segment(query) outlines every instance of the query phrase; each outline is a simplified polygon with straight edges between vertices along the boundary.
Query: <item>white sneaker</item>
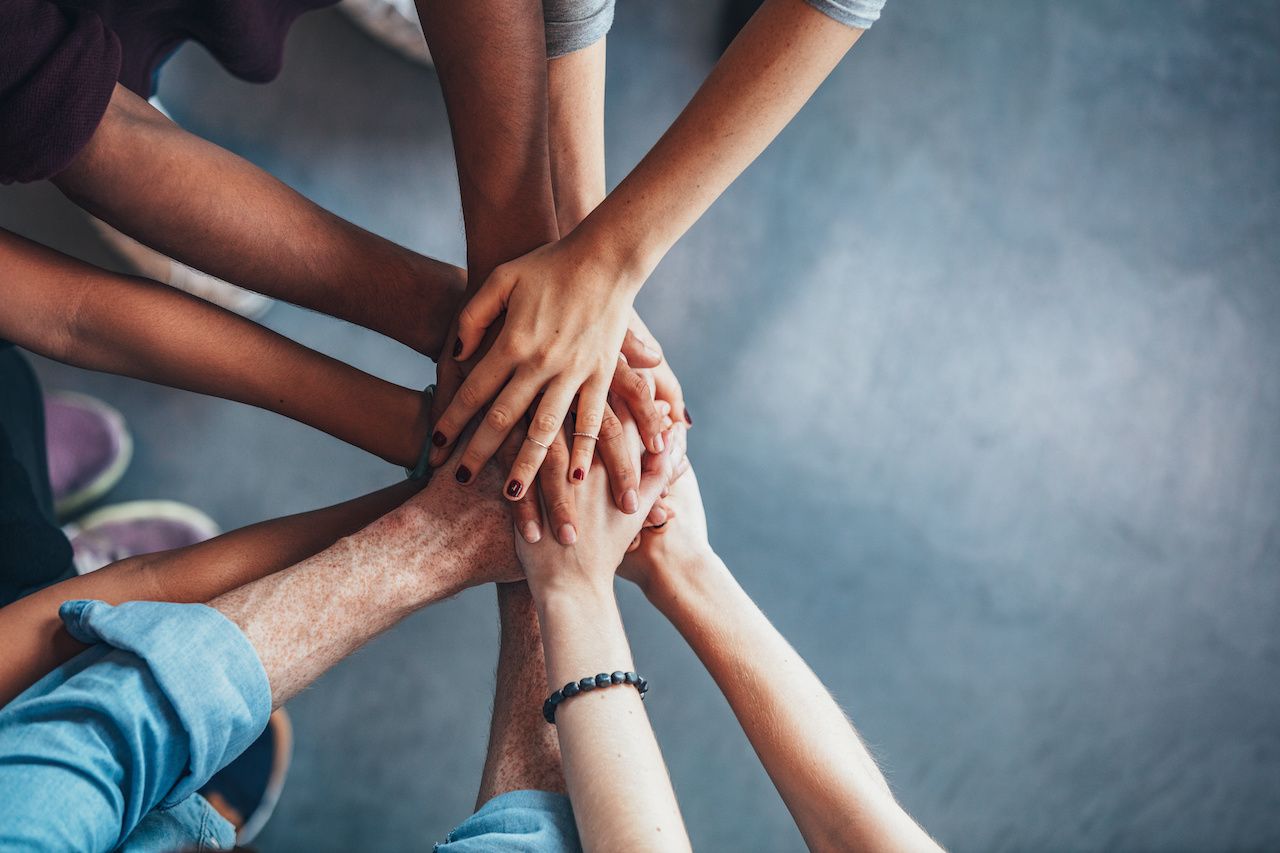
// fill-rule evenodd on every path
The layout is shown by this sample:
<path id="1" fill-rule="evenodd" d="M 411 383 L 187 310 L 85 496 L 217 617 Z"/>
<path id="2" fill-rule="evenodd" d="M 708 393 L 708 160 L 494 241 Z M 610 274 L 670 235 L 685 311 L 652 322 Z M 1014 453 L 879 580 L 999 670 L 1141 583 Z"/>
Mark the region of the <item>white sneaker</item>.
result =
<path id="1" fill-rule="evenodd" d="M 339 7 L 354 23 L 376 40 L 412 61 L 429 66 L 433 64 L 421 27 L 413 0 L 343 0 Z"/>

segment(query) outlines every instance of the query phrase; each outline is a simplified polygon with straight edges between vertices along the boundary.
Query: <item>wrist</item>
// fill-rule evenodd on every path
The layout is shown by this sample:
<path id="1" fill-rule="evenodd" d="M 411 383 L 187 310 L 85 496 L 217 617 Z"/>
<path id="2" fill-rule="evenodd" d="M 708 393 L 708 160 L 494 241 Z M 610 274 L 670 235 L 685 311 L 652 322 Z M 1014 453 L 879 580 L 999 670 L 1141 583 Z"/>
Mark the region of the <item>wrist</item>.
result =
<path id="1" fill-rule="evenodd" d="M 737 585 L 724 563 L 708 545 L 667 562 L 651 571 L 642 587 L 642 591 L 653 606 L 674 622 L 681 611 L 698 608 L 721 597 L 727 588 L 726 584 Z"/>
<path id="2" fill-rule="evenodd" d="M 564 239 L 593 263 L 609 269 L 618 291 L 633 299 L 661 258 L 662 252 L 640 239 L 633 239 L 629 231 L 611 227 L 603 204 L 590 214 Z"/>
<path id="3" fill-rule="evenodd" d="M 529 588 L 540 617 L 561 612 L 576 612 L 580 614 L 598 612 L 599 608 L 616 608 L 616 598 L 612 576 L 607 576 L 602 573 L 586 576 L 571 571 L 553 571 L 529 578 Z"/>
<path id="4" fill-rule="evenodd" d="M 503 518 L 493 519 L 490 515 L 506 516 L 504 508 L 498 506 L 493 513 L 486 514 L 481 507 L 458 502 L 449 506 L 437 506 L 437 497 L 429 486 L 426 490 L 355 535 L 359 547 L 384 549 L 385 553 L 380 565 L 404 577 L 406 600 L 416 608 L 453 596 L 473 586 L 496 579 L 501 573 L 502 554 L 506 553 L 511 563 L 515 563 L 510 537 L 503 543 L 484 533 L 491 528 L 501 529 L 509 526 Z M 456 535 L 467 530 L 468 536 Z"/>

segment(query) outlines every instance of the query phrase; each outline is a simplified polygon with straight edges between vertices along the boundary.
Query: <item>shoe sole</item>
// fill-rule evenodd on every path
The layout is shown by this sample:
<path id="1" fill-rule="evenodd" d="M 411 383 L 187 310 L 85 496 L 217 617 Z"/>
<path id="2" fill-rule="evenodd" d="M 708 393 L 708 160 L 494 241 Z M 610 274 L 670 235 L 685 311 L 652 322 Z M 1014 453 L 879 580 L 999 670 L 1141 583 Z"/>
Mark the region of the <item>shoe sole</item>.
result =
<path id="1" fill-rule="evenodd" d="M 162 518 L 187 524 L 194 528 L 207 540 L 220 535 L 222 529 L 206 513 L 190 505 L 175 501 L 163 500 L 139 500 L 110 505 L 90 513 L 73 523 L 64 525 L 63 530 L 68 539 L 73 539 L 82 533 L 102 524 L 125 522 L 143 518 Z M 77 568 L 77 573 L 84 574 Z"/>
<path id="2" fill-rule="evenodd" d="M 93 397 L 75 392 L 52 392 L 49 397 L 66 401 L 80 407 L 92 410 L 105 420 L 116 433 L 119 439 L 119 452 L 115 460 L 88 484 L 55 502 L 55 512 L 58 518 L 64 520 L 72 517 L 100 499 L 119 483 L 132 460 L 134 443 L 123 416 L 117 409 Z"/>

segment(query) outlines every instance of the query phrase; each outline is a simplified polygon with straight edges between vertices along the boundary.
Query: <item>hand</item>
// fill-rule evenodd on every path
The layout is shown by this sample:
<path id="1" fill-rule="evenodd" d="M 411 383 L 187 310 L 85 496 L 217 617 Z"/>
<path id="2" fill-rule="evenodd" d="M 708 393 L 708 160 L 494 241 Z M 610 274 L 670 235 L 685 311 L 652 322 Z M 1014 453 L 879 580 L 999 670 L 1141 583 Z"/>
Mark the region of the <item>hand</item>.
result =
<path id="1" fill-rule="evenodd" d="M 439 531 L 458 530 L 456 545 L 460 561 L 470 569 L 459 582 L 459 589 L 495 582 L 517 581 L 523 579 L 523 572 L 515 555 L 508 504 L 498 494 L 504 471 L 494 464 L 484 466 L 474 478 L 483 487 L 479 489 L 464 489 L 453 476 L 461 455 L 457 453 L 433 474 L 429 484 L 392 513 L 402 519 L 404 535 L 439 536 Z M 502 452 L 515 452 L 505 447 Z"/>
<path id="2" fill-rule="evenodd" d="M 639 363 L 624 349 L 624 353 L 633 368 L 645 368 L 637 372 L 647 375 L 653 386 L 652 395 L 654 399 L 666 401 L 670 405 L 671 417 L 675 420 L 684 420 L 688 426 L 693 426 L 692 419 L 685 405 L 681 386 L 670 365 L 663 355 L 662 349 L 642 319 L 633 309 L 631 321 L 628 330 L 629 340 L 633 337 L 643 347 L 653 363 Z"/>
<path id="3" fill-rule="evenodd" d="M 601 471 L 591 472 L 581 490 L 578 502 L 579 528 L 575 543 L 566 547 L 547 536 L 535 543 L 530 543 L 520 536 L 515 537 L 517 553 L 535 598 L 540 598 L 549 590 L 584 585 L 604 585 L 610 583 L 628 545 L 640 531 L 645 515 L 669 484 L 684 456 L 685 444 L 685 426 L 677 423 L 664 437 L 664 450 L 659 453 L 646 453 L 640 462 L 641 474 L 639 489 L 640 512 L 630 515 L 618 512 L 608 499 L 606 478 Z M 633 443 L 639 450 L 638 435 L 632 431 Z"/>
<path id="4" fill-rule="evenodd" d="M 594 453 L 598 453 L 606 469 L 617 507 L 628 514 L 638 511 L 637 476 L 623 438 L 623 430 L 614 406 L 631 420 L 643 418 L 642 432 L 660 433 L 671 426 L 670 406 L 654 404 L 654 384 L 649 369 L 661 365 L 661 354 L 648 339 L 642 339 L 628 329 L 610 389 L 598 441 L 579 443 L 571 472 L 569 446 L 563 432 L 558 430 L 538 478 L 553 529 L 564 544 L 571 544 L 576 519 L 571 486 L 583 482 Z M 500 440 L 487 420 L 475 432 L 491 434 L 470 438 L 460 463 L 451 467 L 459 483 L 470 483 L 473 471 L 484 469 L 482 450 L 496 441 L 506 448 L 514 446 L 515 451 L 498 455 L 509 470 L 514 464 L 526 433 L 523 422 Z M 431 422 L 438 423 L 475 363 L 442 356 L 437 367 L 436 388 L 431 407 Z M 534 541 L 542 533 L 536 511 L 517 514 L 517 528 Z M 430 460 L 434 466 L 446 461 L 449 450 L 436 438 Z M 456 321 L 446 337 L 446 345 L 451 352 L 456 336 Z M 493 326 L 485 339 L 495 337 L 502 323 Z M 516 442 L 510 441 L 518 433 Z"/>
<path id="5" fill-rule="evenodd" d="M 473 440 L 464 463 L 487 461 L 524 413 L 533 408 L 538 394 L 543 394 L 503 492 L 514 501 L 524 496 L 576 397 L 578 401 L 572 432 L 581 433 L 573 443 L 576 452 L 580 443 L 593 445 L 603 422 L 606 398 L 616 372 L 634 290 L 568 237 L 497 268 L 463 310 L 459 318 L 455 358 L 465 360 L 477 349 L 486 331 L 505 311 L 504 324 L 492 347 L 466 379 L 438 423 L 433 439 L 438 454 L 453 443 L 463 428 L 484 405 L 489 404 L 484 424 Z M 650 451 L 661 450 L 662 434 L 655 432 L 645 439 Z M 581 453 L 572 471 L 589 468 L 590 453 Z"/>
<path id="6" fill-rule="evenodd" d="M 676 516 L 658 531 L 643 531 L 638 537 L 638 546 L 628 551 L 617 573 L 637 585 L 650 598 L 670 591 L 691 571 L 704 564 L 707 557 L 715 555 L 708 539 L 706 517 L 696 477 L 686 456 L 673 473 L 679 479 L 671 485 L 666 501 L 672 508 Z"/>

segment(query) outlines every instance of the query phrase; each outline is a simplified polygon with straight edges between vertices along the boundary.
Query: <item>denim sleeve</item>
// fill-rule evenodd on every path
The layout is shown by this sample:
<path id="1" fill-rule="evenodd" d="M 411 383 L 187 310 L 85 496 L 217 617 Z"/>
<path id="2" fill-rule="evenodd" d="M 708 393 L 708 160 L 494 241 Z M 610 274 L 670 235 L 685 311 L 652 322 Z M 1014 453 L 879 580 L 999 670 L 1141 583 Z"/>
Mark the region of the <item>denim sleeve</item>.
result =
<path id="1" fill-rule="evenodd" d="M 806 0 L 810 5 L 835 20 L 846 25 L 868 30 L 879 17 L 886 0 Z"/>
<path id="2" fill-rule="evenodd" d="M 248 746 L 265 727 L 271 710 L 270 686 L 255 650 L 240 630 L 216 610 L 203 605 L 132 602 L 113 607 L 99 601 L 69 601 L 59 613 L 71 635 L 94 646 L 46 676 L 0 711 L 0 850 L 112 850 L 121 844 L 153 808 L 170 808 L 182 802 Z"/>
<path id="3" fill-rule="evenodd" d="M 555 58 L 588 47 L 606 36 L 612 24 L 614 15 L 614 0 L 543 0 L 547 54 L 548 58 Z"/>

